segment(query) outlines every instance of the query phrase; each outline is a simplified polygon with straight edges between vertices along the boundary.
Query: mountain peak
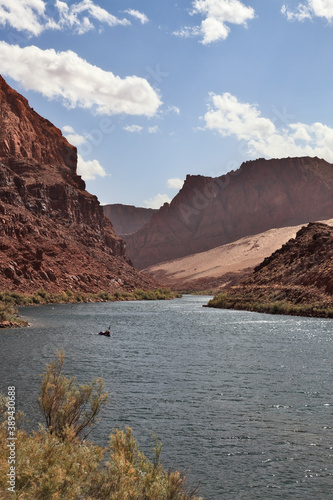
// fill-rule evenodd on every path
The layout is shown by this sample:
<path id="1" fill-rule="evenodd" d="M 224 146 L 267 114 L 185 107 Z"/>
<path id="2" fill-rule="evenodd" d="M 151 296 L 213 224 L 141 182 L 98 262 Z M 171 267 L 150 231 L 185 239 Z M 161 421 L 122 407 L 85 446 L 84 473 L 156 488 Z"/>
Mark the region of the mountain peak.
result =
<path id="1" fill-rule="evenodd" d="M 243 163 L 239 169 L 215 178 L 196 175 L 187 176 L 183 187 L 170 204 L 154 214 L 150 222 L 134 234 L 125 237 L 127 244 L 127 251 L 136 266 L 141 269 L 157 263 L 170 260 L 194 253 L 201 252 L 235 241 L 243 237 L 263 232 L 270 229 L 303 224 L 316 220 L 325 220 L 333 217 L 333 165 L 322 159 L 306 157 L 267 160 L 262 158 Z"/>
<path id="2" fill-rule="evenodd" d="M 48 120 L 42 117 L 29 106 L 28 100 L 9 86 L 0 75 L 0 161 L 5 161 L 11 158 L 16 161 L 21 160 L 27 160 L 33 163 L 45 165 L 51 165 L 58 168 L 68 168 L 74 176 L 76 174 L 77 160 L 77 149 L 69 143 L 60 130 L 56 127 Z"/>

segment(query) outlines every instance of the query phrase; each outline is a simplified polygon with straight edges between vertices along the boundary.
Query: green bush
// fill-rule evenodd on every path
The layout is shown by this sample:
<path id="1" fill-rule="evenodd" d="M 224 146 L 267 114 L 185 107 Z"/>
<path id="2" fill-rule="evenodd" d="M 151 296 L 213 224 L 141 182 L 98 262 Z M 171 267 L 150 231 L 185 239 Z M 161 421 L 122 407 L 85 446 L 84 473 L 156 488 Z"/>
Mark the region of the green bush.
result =
<path id="1" fill-rule="evenodd" d="M 166 300 L 181 296 L 181 295 L 168 289 L 161 289 L 144 291 L 140 289 L 134 290 L 134 292 L 121 291 L 117 291 L 112 294 L 109 292 L 101 291 L 97 294 L 88 293 L 84 293 L 80 291 L 76 292 L 69 290 L 54 294 L 49 293 L 40 288 L 35 294 L 29 295 L 6 291 L 0 292 L 0 325 L 5 321 L 9 321 L 16 324 L 27 325 L 27 323 L 18 319 L 15 312 L 11 307 L 16 305 L 18 306 L 35 305 L 55 303 L 76 303 L 102 301 L 147 300 Z"/>
<path id="2" fill-rule="evenodd" d="M 212 307 L 226 309 L 246 310 L 265 313 L 304 316 L 327 317 L 333 317 L 333 312 L 331 308 L 324 303 L 307 301 L 302 295 L 298 300 L 291 301 L 282 290 L 274 292 L 268 296 L 258 291 L 256 294 L 242 290 L 236 287 L 235 289 L 231 289 L 224 293 L 219 294 L 209 301 L 207 306 Z"/>
<path id="3" fill-rule="evenodd" d="M 59 353 L 57 360 L 47 365 L 42 384 L 40 400 L 42 411 L 47 418 L 47 425 L 29 435 L 24 429 L 16 429 L 16 476 L 15 493 L 9 493 L 7 480 L 8 464 L 7 431 L 7 411 L 4 397 L 0 395 L 0 472 L 0 499 L 15 498 L 31 500 L 103 500 L 197 500 L 193 492 L 187 492 L 184 478 L 178 471 L 170 472 L 163 469 L 160 462 L 161 446 L 156 440 L 155 447 L 155 458 L 152 462 L 140 451 L 131 429 L 117 430 L 111 435 L 108 447 L 104 449 L 87 441 L 78 439 L 78 431 L 81 419 L 92 422 L 86 412 L 86 388 L 89 384 L 77 388 L 73 378 L 62 376 L 63 354 Z M 99 391 L 95 395 L 100 404 L 105 402 L 105 394 Z M 51 421 L 48 420 L 48 415 L 52 415 Z"/>
<path id="4" fill-rule="evenodd" d="M 41 390 L 41 394 L 38 400 L 41 410 L 44 416 L 46 425 L 51 434 L 55 434 L 59 438 L 64 439 L 71 435 L 73 439 L 81 436 L 83 432 L 89 431 L 96 420 L 99 413 L 102 408 L 106 403 L 108 395 L 103 390 L 103 383 L 102 379 L 96 379 L 93 383 L 77 386 L 75 377 L 69 378 L 63 375 L 64 354 L 62 351 L 58 353 L 58 359 L 46 365 L 46 371 L 42 381 Z"/>
<path id="5" fill-rule="evenodd" d="M 39 289 L 37 292 L 37 296 L 38 294 L 41 298 L 46 300 L 47 301 L 49 297 L 48 298 L 48 293 L 44 290 L 43 289 Z"/>

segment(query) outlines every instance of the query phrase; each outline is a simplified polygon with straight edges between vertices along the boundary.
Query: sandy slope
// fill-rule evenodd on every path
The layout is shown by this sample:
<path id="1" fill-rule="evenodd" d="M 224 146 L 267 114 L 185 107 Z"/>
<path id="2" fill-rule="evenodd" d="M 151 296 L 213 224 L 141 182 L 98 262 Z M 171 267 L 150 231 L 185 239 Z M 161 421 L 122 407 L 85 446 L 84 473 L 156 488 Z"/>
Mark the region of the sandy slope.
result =
<path id="1" fill-rule="evenodd" d="M 208 251 L 194 254 L 181 258 L 154 265 L 145 269 L 144 272 L 150 275 L 167 286 L 176 287 L 183 289 L 188 288 L 199 289 L 203 289 L 211 286 L 217 288 L 228 280 L 228 277 L 233 277 L 238 274 L 243 275 L 247 271 L 251 270 L 257 265 L 279 248 L 291 238 L 294 238 L 297 232 L 303 225 L 270 230 L 256 235 L 245 237 L 232 243 L 221 246 Z M 333 226 L 333 219 L 324 222 Z"/>

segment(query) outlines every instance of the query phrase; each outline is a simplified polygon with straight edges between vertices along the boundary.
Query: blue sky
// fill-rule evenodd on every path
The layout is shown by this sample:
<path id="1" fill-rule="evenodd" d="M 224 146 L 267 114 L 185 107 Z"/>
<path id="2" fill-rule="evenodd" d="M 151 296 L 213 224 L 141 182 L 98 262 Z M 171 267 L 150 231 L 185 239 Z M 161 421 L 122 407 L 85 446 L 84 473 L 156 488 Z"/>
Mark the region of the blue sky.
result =
<path id="1" fill-rule="evenodd" d="M 10 85 L 25 95 L 34 109 L 59 127 L 72 143 L 77 145 L 79 154 L 79 173 L 85 178 L 88 191 L 97 195 L 101 203 L 119 203 L 157 207 L 175 196 L 188 173 L 217 176 L 239 167 L 243 161 L 260 157 L 317 156 L 333 162 L 333 0 L 182 0 L 178 1 L 134 0 L 0 0 L 0 72 Z"/>

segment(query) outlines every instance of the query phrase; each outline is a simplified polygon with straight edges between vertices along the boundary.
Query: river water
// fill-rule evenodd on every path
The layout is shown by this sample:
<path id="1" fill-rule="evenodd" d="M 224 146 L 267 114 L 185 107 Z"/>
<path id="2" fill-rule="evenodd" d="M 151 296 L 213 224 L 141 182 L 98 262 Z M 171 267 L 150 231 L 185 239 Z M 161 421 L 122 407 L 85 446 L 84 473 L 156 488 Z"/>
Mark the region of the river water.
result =
<path id="1" fill-rule="evenodd" d="M 163 443 L 162 460 L 164 467 L 185 471 L 190 487 L 199 484 L 198 493 L 206 499 L 303 499 L 333 499 L 333 399 L 332 388 L 333 320 L 266 315 L 255 313 L 202 308 L 208 297 L 186 296 L 170 301 L 105 303 L 45 306 L 21 309 L 21 314 L 33 324 L 30 328 L 0 331 L 1 360 L 0 375 L 2 393 L 10 385 L 16 385 L 18 408 L 26 413 L 33 428 L 40 419 L 36 402 L 40 380 L 45 364 L 53 359 L 58 349 L 64 349 L 66 356 L 66 373 L 76 375 L 80 383 L 102 376 L 110 396 L 110 401 L 90 438 L 104 446 L 112 429 L 131 426 L 141 448 L 151 457 L 154 432 Z M 111 324 L 112 337 L 108 338 L 96 335 L 100 329 L 105 329 Z"/>

